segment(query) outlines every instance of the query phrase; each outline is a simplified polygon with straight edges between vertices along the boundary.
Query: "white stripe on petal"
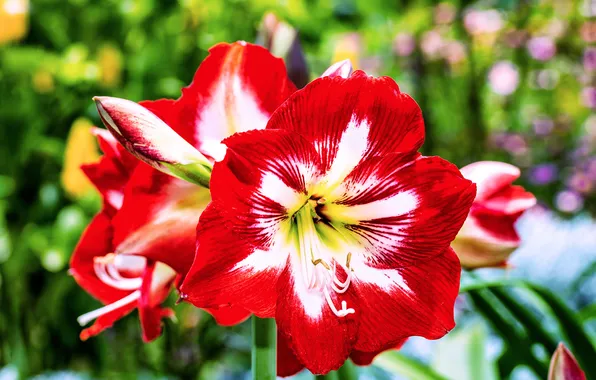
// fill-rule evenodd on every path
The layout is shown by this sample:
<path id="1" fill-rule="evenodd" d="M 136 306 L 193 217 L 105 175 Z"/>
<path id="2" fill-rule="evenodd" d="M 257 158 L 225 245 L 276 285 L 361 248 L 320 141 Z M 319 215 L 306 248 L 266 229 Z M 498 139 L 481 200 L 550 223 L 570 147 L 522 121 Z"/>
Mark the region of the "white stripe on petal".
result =
<path id="1" fill-rule="evenodd" d="M 291 210 L 302 205 L 305 200 L 305 195 L 298 192 L 288 186 L 276 175 L 270 172 L 266 172 L 262 177 L 260 187 L 258 191 L 264 196 L 287 208 L 285 209 Z"/>
<path id="2" fill-rule="evenodd" d="M 198 115 L 195 121 L 196 124 L 197 138 L 200 141 L 210 140 L 219 142 L 225 138 L 237 132 L 241 132 L 256 129 L 264 129 L 270 116 L 264 112 L 256 101 L 256 97 L 249 88 L 242 83 L 240 77 L 236 74 L 223 74 L 219 79 L 208 103 Z"/>
<path id="3" fill-rule="evenodd" d="M 243 260 L 238 262 L 232 269 L 249 270 L 253 272 L 258 272 L 275 269 L 281 269 L 286 262 L 287 261 L 288 251 L 285 253 L 274 248 L 270 250 L 263 250 L 257 249 Z"/>
<path id="4" fill-rule="evenodd" d="M 354 281 L 363 282 L 377 286 L 385 291 L 389 291 L 395 288 L 398 288 L 410 295 L 414 295 L 413 291 L 407 284 L 403 277 L 397 269 L 379 269 L 373 268 L 360 261 L 354 261 L 353 265 L 354 273 Z"/>
<path id="5" fill-rule="evenodd" d="M 414 211 L 418 205 L 418 196 L 412 191 L 405 191 L 388 198 L 364 204 L 349 206 L 333 205 L 329 205 L 330 210 L 332 208 L 333 216 L 343 221 L 361 221 L 378 219 L 404 215 Z"/>
<path id="6" fill-rule="evenodd" d="M 330 168 L 326 174 L 325 179 L 329 187 L 333 188 L 340 184 L 352 171 L 358 164 L 364 156 L 368 148 L 369 143 L 368 138 L 370 127 L 368 120 L 365 119 L 358 121 L 354 114 L 339 142 L 336 155 Z"/>

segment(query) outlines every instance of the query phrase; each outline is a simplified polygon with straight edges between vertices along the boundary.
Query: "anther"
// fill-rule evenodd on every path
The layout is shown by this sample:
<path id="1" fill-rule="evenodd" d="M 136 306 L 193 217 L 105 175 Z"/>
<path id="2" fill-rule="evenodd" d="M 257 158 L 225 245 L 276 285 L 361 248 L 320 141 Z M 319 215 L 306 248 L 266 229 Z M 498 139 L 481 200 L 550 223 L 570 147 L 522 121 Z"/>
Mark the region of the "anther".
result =
<path id="1" fill-rule="evenodd" d="M 331 270 L 331 268 L 324 260 L 319 258 L 320 259 L 312 260 L 313 265 L 315 265 L 315 266 L 319 264 L 323 265 L 324 268 L 328 270 Z"/>

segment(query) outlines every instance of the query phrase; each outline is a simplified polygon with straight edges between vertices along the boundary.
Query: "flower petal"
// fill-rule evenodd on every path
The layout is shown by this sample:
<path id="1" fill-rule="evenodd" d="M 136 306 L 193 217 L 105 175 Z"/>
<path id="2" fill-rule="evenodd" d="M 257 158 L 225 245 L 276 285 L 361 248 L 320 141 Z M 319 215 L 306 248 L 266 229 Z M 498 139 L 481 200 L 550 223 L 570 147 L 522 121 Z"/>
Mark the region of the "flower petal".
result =
<path id="1" fill-rule="evenodd" d="M 468 165 L 460 169 L 463 176 L 468 179 L 477 184 L 478 189 L 477 192 L 476 201 L 484 201 L 500 190 L 509 185 L 520 176 L 520 170 L 516 167 L 507 163 L 492 161 L 480 161 Z"/>
<path id="2" fill-rule="evenodd" d="M 304 365 L 297 359 L 289 345 L 289 343 L 284 333 L 278 330 L 277 335 L 277 376 L 283 377 L 287 377 L 292 376 L 304 369 Z"/>
<path id="3" fill-rule="evenodd" d="M 314 374 L 325 374 L 342 366 L 350 354 L 358 331 L 359 314 L 349 314 L 343 318 L 335 315 L 327 304 L 324 294 L 319 290 L 309 290 L 300 276 L 293 273 L 299 270 L 294 262 L 292 265 L 288 265 L 279 278 L 277 286 L 279 294 L 275 316 L 279 331 L 287 340 L 297 359 Z M 354 300 L 349 291 L 339 296 L 332 291 L 331 297 L 334 302 L 346 301 L 348 305 L 354 305 Z"/>
<path id="4" fill-rule="evenodd" d="M 143 341 L 150 342 L 159 337 L 162 331 L 161 322 L 161 318 L 171 315 L 171 311 L 162 309 L 160 305 L 167 297 L 172 284 L 175 278 L 176 274 L 171 268 L 165 268 L 164 264 L 156 263 L 148 259 L 143 276 L 143 281 L 140 289 L 141 295 L 138 301 L 139 317 L 141 322 Z M 166 273 L 158 273 L 160 270 Z M 163 268 L 156 268 L 161 265 Z"/>
<path id="5" fill-rule="evenodd" d="M 183 275 L 187 273 L 194 259 L 196 240 L 196 225 L 210 198 L 208 190 L 162 173 L 146 165 L 142 165 L 135 170 L 125 190 L 124 201 L 122 207 L 113 218 L 115 253 L 137 254 L 152 260 L 164 263 Z"/>
<path id="6" fill-rule="evenodd" d="M 283 60 L 274 57 L 264 48 L 244 42 L 237 42 L 232 44 L 223 43 L 216 45 L 209 50 L 209 55 L 202 63 L 196 73 L 191 84 L 182 90 L 182 97 L 176 101 L 177 115 L 177 122 L 169 122 L 194 130 L 194 142 L 196 147 L 200 149 L 201 144 L 217 143 L 236 132 L 246 131 L 254 129 L 264 129 L 271 113 L 297 89 L 288 78 Z"/>
<path id="7" fill-rule="evenodd" d="M 348 78 L 337 76 L 320 78 L 313 81 L 302 90 L 297 92 L 278 108 L 267 125 L 267 129 L 283 129 L 295 131 L 311 141 L 321 157 L 323 169 L 334 179 L 329 181 L 339 183 L 359 163 L 371 157 L 397 152 L 408 152 L 415 151 L 421 146 L 424 139 L 424 128 L 421 110 L 413 99 L 400 91 L 396 83 L 389 77 L 372 78 L 361 71 L 357 71 Z"/>
<path id="8" fill-rule="evenodd" d="M 536 204 L 536 198 L 532 193 L 528 192 L 521 186 L 507 186 L 493 194 L 487 199 L 483 201 L 477 201 L 475 207 L 479 212 L 481 209 L 484 214 L 493 214 L 498 216 L 505 215 L 512 215 L 519 214 L 532 207 Z"/>
<path id="9" fill-rule="evenodd" d="M 368 160 L 353 171 L 321 208 L 321 212 L 334 221 L 341 221 L 343 224 L 336 223 L 336 228 L 342 228 L 357 241 L 362 248 L 354 247 L 354 254 L 359 253 L 368 260 L 368 264 L 372 266 L 393 268 L 419 264 L 419 260 L 429 258 L 442 253 L 453 240 L 465 220 L 475 195 L 475 185 L 463 178 L 455 166 L 438 157 L 420 157 L 416 159 L 414 154 L 391 154 L 384 157 Z"/>
<path id="10" fill-rule="evenodd" d="M 363 262 L 355 261 L 352 285 L 358 294 L 358 302 L 355 308 L 360 320 L 358 339 L 354 347 L 357 351 L 376 352 L 400 345 L 409 336 L 420 336 L 430 339 L 439 339 L 454 327 L 454 304 L 459 290 L 461 269 L 458 258 L 449 247 L 443 254 L 402 269 L 376 269 Z"/>
<path id="11" fill-rule="evenodd" d="M 96 215 L 84 232 L 71 258 L 69 273 L 72 275 L 77 283 L 90 294 L 105 304 L 110 304 L 119 300 L 129 295 L 131 291 L 117 289 L 102 282 L 97 276 L 94 269 L 94 257 L 100 257 L 112 252 L 112 246 L 111 244 L 113 232 L 109 217 L 105 211 L 103 211 Z"/>
<path id="12" fill-rule="evenodd" d="M 91 131 L 98 139 L 99 145 L 104 154 L 97 163 L 87 164 L 81 166 L 82 170 L 102 195 L 104 200 L 104 205 L 110 214 L 114 212 L 122 206 L 123 190 L 131 175 L 139 162 L 136 158 L 126 151 L 108 131 L 104 129 L 95 128 Z"/>
<path id="13" fill-rule="evenodd" d="M 288 223 L 290 215 L 304 205 L 307 200 L 307 185 L 311 182 L 311 178 L 318 175 L 318 157 L 312 145 L 297 134 L 287 131 L 270 131 L 253 131 L 237 134 L 223 141 L 228 148 L 228 153 L 223 161 L 215 164 L 211 182 L 211 193 L 214 201 L 226 206 L 220 210 L 233 210 L 225 215 L 232 223 L 231 228 L 256 247 L 267 250 L 274 244 L 274 240 L 284 225 Z"/>
<path id="14" fill-rule="evenodd" d="M 241 237 L 233 233 L 217 208 L 215 203 L 211 203 L 201 216 L 197 229 L 198 248 L 195 260 L 181 287 L 181 297 L 198 307 L 215 310 L 230 307 L 237 307 L 245 309 L 261 317 L 273 317 L 275 312 L 275 305 L 277 298 L 277 293 L 275 285 L 287 259 L 277 252 L 257 249 Z"/>
<path id="15" fill-rule="evenodd" d="M 335 63 L 328 68 L 320 77 L 327 77 L 325 76 L 333 77 L 338 76 L 344 78 L 348 78 L 352 73 L 353 69 L 351 61 L 348 59 L 346 59 Z"/>
<path id="16" fill-rule="evenodd" d="M 585 374 L 580 367 L 572 353 L 567 349 L 563 343 L 560 343 L 551 360 L 549 371 L 548 380 L 586 380 Z"/>
<path id="17" fill-rule="evenodd" d="M 407 338 L 400 341 L 395 345 L 391 345 L 387 346 L 387 348 L 372 352 L 366 352 L 357 350 L 353 350 L 350 356 L 352 360 L 356 365 L 365 366 L 371 365 L 376 356 L 387 350 L 399 350 L 407 340 Z"/>
<path id="18" fill-rule="evenodd" d="M 205 309 L 208 313 L 212 315 L 218 324 L 222 326 L 232 326 L 240 323 L 246 320 L 250 317 L 251 313 L 243 308 L 234 306 L 230 306 L 228 307 L 221 307 L 218 309 Z"/>

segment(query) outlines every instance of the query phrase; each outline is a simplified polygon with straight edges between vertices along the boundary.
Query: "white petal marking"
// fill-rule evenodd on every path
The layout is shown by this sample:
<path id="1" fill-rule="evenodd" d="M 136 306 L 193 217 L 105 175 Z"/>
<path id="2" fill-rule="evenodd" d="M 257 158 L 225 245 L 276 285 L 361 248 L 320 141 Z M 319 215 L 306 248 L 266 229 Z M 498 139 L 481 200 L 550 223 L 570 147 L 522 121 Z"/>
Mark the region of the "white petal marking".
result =
<path id="1" fill-rule="evenodd" d="M 262 177 L 260 187 L 258 191 L 264 196 L 272 200 L 290 210 L 300 206 L 304 203 L 305 194 L 301 194 L 288 186 L 276 175 L 270 172 L 266 172 Z"/>
<path id="2" fill-rule="evenodd" d="M 368 148 L 369 143 L 368 138 L 370 127 L 369 121 L 365 119 L 358 121 L 354 114 L 339 142 L 336 155 L 332 164 L 325 176 L 325 180 L 330 188 L 333 188 L 340 184 L 352 171 L 358 164 L 364 156 Z"/>
<path id="3" fill-rule="evenodd" d="M 404 191 L 406 192 L 401 192 L 391 197 L 365 204 L 343 207 L 341 211 L 341 215 L 351 219 L 360 220 L 370 220 L 390 217 L 403 215 L 415 210 L 418 205 L 418 198 L 414 192 L 410 191 Z"/>
<path id="4" fill-rule="evenodd" d="M 395 288 L 398 288 L 409 295 L 414 296 L 414 292 L 407 284 L 403 277 L 397 269 L 379 269 L 373 268 L 360 261 L 356 261 L 353 263 L 354 273 L 354 281 L 363 282 L 374 285 L 385 291 L 389 291 Z"/>
<path id="5" fill-rule="evenodd" d="M 241 132 L 256 129 L 264 129 L 268 121 L 270 115 L 263 111 L 257 102 L 254 94 L 241 81 L 240 77 L 237 74 L 230 78 L 230 74 L 224 74 L 218 81 L 208 104 L 198 116 L 195 121 L 198 141 L 210 140 L 219 142 L 229 136 L 236 132 Z M 231 79 L 232 83 L 231 88 L 227 85 Z M 199 129 L 199 125 L 205 126 Z"/>

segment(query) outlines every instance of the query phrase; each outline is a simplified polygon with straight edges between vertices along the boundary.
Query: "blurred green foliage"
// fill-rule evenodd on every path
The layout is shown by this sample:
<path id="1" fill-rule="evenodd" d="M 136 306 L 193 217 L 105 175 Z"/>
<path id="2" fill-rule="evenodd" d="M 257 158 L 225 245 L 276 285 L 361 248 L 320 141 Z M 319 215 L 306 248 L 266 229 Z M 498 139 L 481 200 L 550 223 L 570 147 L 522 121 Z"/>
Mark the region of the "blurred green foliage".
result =
<path id="1" fill-rule="evenodd" d="M 3 23 L 0 28 L 26 28 L 18 42 L 0 40 L 0 365 L 13 364 L 25 375 L 68 368 L 104 378 L 148 376 L 163 376 L 213 378 L 215 373 L 235 376 L 250 365 L 246 326 L 219 328 L 208 315 L 183 304 L 176 307 L 179 323 L 167 322 L 164 335 L 152 344 L 141 344 L 137 317 L 129 317 L 117 323 L 114 328 L 87 342 L 81 342 L 75 317 L 98 306 L 66 273 L 69 257 L 82 231 L 101 204 L 94 191 L 79 193 L 64 189 L 61 179 L 69 131 L 76 119 L 83 117 L 100 124 L 90 97 L 101 94 L 136 100 L 178 97 L 212 44 L 223 41 L 254 40 L 263 15 L 270 10 L 299 31 L 312 78 L 321 73 L 332 61 L 348 57 L 372 75 L 390 75 L 422 106 L 427 126 L 426 154 L 439 154 L 461 166 L 480 159 L 508 160 L 525 169 L 523 180 L 542 202 L 568 213 L 594 209 L 596 120 L 593 115 L 594 69 L 582 59 L 595 39 L 596 29 L 580 2 L 486 0 L 477 4 L 468 1 L 298 0 L 189 0 L 169 1 L 147 0 L 36 0 L 31 2 L 0 0 L 6 18 L 8 3 L 25 4 L 24 19 Z M 546 59 L 548 46 L 533 52 L 530 42 L 533 37 L 546 37 L 556 45 L 556 53 Z M 508 70 L 494 71 L 497 62 L 506 62 Z"/>

